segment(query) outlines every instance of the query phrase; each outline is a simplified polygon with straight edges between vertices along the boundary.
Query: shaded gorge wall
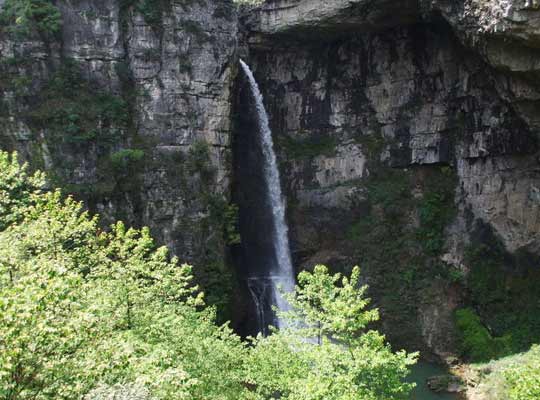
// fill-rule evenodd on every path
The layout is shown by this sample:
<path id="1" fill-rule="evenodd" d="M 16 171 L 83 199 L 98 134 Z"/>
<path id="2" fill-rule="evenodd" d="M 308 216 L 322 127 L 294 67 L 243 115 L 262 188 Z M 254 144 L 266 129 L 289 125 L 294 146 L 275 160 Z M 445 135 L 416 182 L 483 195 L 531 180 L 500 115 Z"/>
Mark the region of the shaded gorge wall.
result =
<path id="1" fill-rule="evenodd" d="M 284 35 L 253 41 L 250 50 L 250 61 L 266 101 L 286 188 L 293 257 L 300 268 L 310 268 L 317 263 L 325 263 L 336 270 L 348 272 L 353 265 L 361 265 L 375 306 L 380 307 L 382 328 L 395 346 L 423 350 L 424 356 L 443 357 L 460 352 L 460 332 L 455 323 L 455 310 L 470 307 L 483 314 L 472 297 L 471 271 L 477 270 L 478 264 L 466 255 L 480 242 L 494 255 L 494 246 L 475 237 L 476 226 L 488 224 L 506 252 L 538 245 L 539 205 L 529 195 L 540 183 L 537 165 L 537 135 L 516 110 L 504 85 L 506 78 L 486 64 L 480 56 L 464 47 L 444 20 L 434 24 L 423 23 L 373 33 L 355 34 L 350 32 L 304 36 Z M 492 271 L 507 276 L 522 274 L 500 259 Z M 507 334 L 507 328 L 491 332 L 495 337 Z M 489 287 L 489 271 L 480 278 Z M 489 314 L 484 312 L 480 321 L 487 323 Z"/>

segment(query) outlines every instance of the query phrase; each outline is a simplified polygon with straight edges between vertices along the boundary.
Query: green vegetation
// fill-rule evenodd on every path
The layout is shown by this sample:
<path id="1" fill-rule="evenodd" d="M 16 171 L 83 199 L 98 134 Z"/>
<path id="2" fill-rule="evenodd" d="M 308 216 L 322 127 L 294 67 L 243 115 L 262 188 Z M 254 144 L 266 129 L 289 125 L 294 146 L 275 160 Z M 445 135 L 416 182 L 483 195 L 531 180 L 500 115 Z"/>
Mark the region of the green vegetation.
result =
<path id="1" fill-rule="evenodd" d="M 510 400 L 534 400 L 540 398 L 540 346 L 536 345 L 519 360 L 510 364 L 503 373 L 508 389 Z"/>
<path id="2" fill-rule="evenodd" d="M 117 221 L 106 233 L 98 227 L 98 219 L 83 211 L 82 204 L 55 191 L 44 192 L 45 181 L 41 173 L 29 174 L 26 166 L 19 166 L 16 157 L 0 152 L 0 169 L 9 173 L 0 175 L 0 347 L 0 397 L 7 400 L 98 399 L 122 398 L 159 399 L 233 399 L 258 400 L 278 398 L 291 400 L 322 399 L 348 400 L 357 398 L 378 400 L 405 399 L 412 385 L 401 382 L 416 357 L 402 352 L 392 353 L 381 335 L 366 326 L 378 318 L 377 310 L 366 310 L 369 300 L 364 297 L 366 287 L 358 287 L 359 271 L 354 269 L 351 277 L 330 276 L 323 265 L 300 275 L 297 293 L 290 298 L 294 308 L 288 315 L 294 321 L 306 318 L 305 331 L 288 329 L 244 343 L 225 325 L 215 325 L 215 309 L 204 305 L 204 297 L 192 283 L 191 268 L 169 257 L 166 249 L 156 247 L 147 229 L 130 229 Z M 319 343 L 306 342 L 304 334 L 317 328 Z"/>
<path id="3" fill-rule="evenodd" d="M 286 135 L 279 137 L 280 142 L 279 143 L 281 149 L 286 153 L 289 158 L 296 159 L 303 159 L 312 158 L 321 155 L 331 156 L 335 154 L 336 145 L 337 143 L 335 138 L 330 136 L 323 136 L 311 137 L 303 139 L 296 139 Z"/>
<path id="4" fill-rule="evenodd" d="M 202 140 L 198 140 L 193 143 L 189 150 L 189 156 L 186 164 L 188 172 L 191 174 L 199 173 L 203 179 L 204 182 L 209 184 L 212 180 L 215 172 L 211 165 L 210 160 L 210 150 L 208 144 Z"/>
<path id="5" fill-rule="evenodd" d="M 84 199 L 92 211 L 105 202 L 113 204 L 117 216 L 134 223 L 143 211 L 141 193 L 143 172 L 154 166 L 153 145 L 150 138 L 138 135 L 137 128 L 132 121 L 134 96 L 129 67 L 124 63 L 115 64 L 124 89 L 119 93 L 109 93 L 81 76 L 79 64 L 69 59 L 63 61 L 37 90 L 31 89 L 32 82 L 23 81 L 18 92 L 22 103 L 29 107 L 22 113 L 33 133 L 33 168 L 38 167 L 35 161 L 46 159 L 52 163 L 50 179 L 52 183 L 79 199 Z M 165 163 L 165 178 L 181 189 L 189 208 L 185 214 L 207 215 L 199 225 L 192 228 L 192 236 L 201 243 L 206 243 L 194 257 L 204 262 L 204 268 L 199 268 L 195 274 L 197 282 L 203 287 L 211 304 L 218 307 L 220 318 L 231 315 L 226 309 L 230 306 L 232 295 L 232 277 L 221 250 L 225 247 L 223 241 L 232 245 L 239 241 L 233 209 L 227 210 L 227 201 L 213 192 L 216 171 L 212 166 L 208 144 L 203 141 L 195 141 L 188 154 L 160 164 L 161 169 Z M 20 66 L 25 60 L 13 59 L 5 63 Z M 83 169 L 85 181 L 81 182 L 74 172 Z M 190 235 L 174 231 L 172 235 L 180 238 Z M 10 89 L 18 81 L 15 76 L 11 81 Z"/>
<path id="6" fill-rule="evenodd" d="M 403 342 L 404 337 L 413 340 L 421 335 L 417 321 L 418 305 L 434 301 L 436 294 L 430 289 L 436 285 L 442 285 L 449 281 L 458 281 L 462 278 L 459 273 L 438 259 L 443 249 L 444 230 L 455 214 L 454 196 L 455 184 L 455 172 L 447 167 L 424 168 L 421 173 L 417 171 L 388 168 L 378 164 L 370 170 L 371 174 L 366 184 L 367 199 L 361 204 L 362 215 L 350 225 L 345 237 L 349 246 L 349 251 L 364 267 L 370 277 L 370 292 L 379 299 L 381 308 L 390 324 L 399 327 L 399 333 L 391 339 L 396 343 L 414 348 L 420 344 L 412 342 Z"/>
<path id="7" fill-rule="evenodd" d="M 418 232 L 418 238 L 421 242 L 426 253 L 432 256 L 437 256 L 442 252 L 445 241 L 444 230 L 447 225 L 455 215 L 456 209 L 453 203 L 454 199 L 454 189 L 456 185 L 456 178 L 454 172 L 448 167 L 441 167 L 440 172 L 435 179 L 430 179 L 426 185 L 427 190 L 424 194 L 423 198 L 418 207 L 420 223 L 420 228 Z"/>
<path id="8" fill-rule="evenodd" d="M 412 176 L 407 171 L 383 170 L 372 176 L 368 183 L 366 213 L 349 227 L 347 238 L 353 254 L 374 279 L 370 287 L 372 295 L 377 297 L 384 312 L 391 317 L 390 323 L 400 327 L 400 333 L 405 337 L 415 337 L 419 333 L 414 318 L 419 291 L 422 284 L 420 273 L 424 261 L 417 256 L 414 246 L 418 247 L 413 228 L 407 224 L 407 215 L 412 212 L 414 202 L 410 189 Z"/>
<path id="9" fill-rule="evenodd" d="M 461 332 L 461 344 L 463 355 L 474 361 L 482 361 L 523 351 L 529 348 L 531 344 L 540 342 L 540 269 L 530 262 L 535 258 L 523 253 L 510 254 L 505 250 L 504 246 L 490 229 L 483 227 L 484 232 L 477 234 L 477 240 L 466 249 L 465 262 L 471 267 L 465 283 L 468 289 L 471 303 L 477 315 L 476 320 L 483 325 L 489 327 L 489 333 L 498 344 L 493 346 L 490 340 L 471 341 L 464 338 L 469 335 L 464 331 Z M 457 325 L 462 329 L 468 325 Z"/>
<path id="10" fill-rule="evenodd" d="M 182 57 L 179 61 L 179 72 L 182 73 L 191 74 L 193 67 L 191 61 L 187 55 L 185 55 L 183 59 Z"/>
<path id="11" fill-rule="evenodd" d="M 493 338 L 487 329 L 482 324 L 480 319 L 472 309 L 462 309 L 457 311 L 455 316 L 457 328 L 459 329 L 461 348 L 462 353 L 471 359 L 477 361 L 485 361 L 503 356 L 509 354 L 511 336 L 506 336 L 498 338 Z"/>
<path id="12" fill-rule="evenodd" d="M 121 97 L 100 90 L 81 77 L 78 66 L 74 61 L 66 60 L 44 85 L 35 98 L 27 100 L 34 105 L 26 116 L 31 124 L 38 129 L 47 129 L 53 143 L 57 142 L 84 143 L 91 141 L 98 141 L 102 144 L 116 143 L 121 139 L 128 124 L 129 112 L 127 102 Z"/>
<path id="13" fill-rule="evenodd" d="M 238 226 L 238 217 L 239 209 L 238 205 L 234 204 L 229 204 L 224 211 L 223 216 L 224 222 L 223 224 L 225 232 L 225 236 L 227 244 L 230 245 L 241 244 L 241 238 Z"/>
<path id="14" fill-rule="evenodd" d="M 184 217 L 172 234 L 178 241 L 182 241 L 184 237 L 199 244 L 194 247 L 195 253 L 191 256 L 199 262 L 201 267 L 194 270 L 194 279 L 205 293 L 208 304 L 216 307 L 218 321 L 223 322 L 232 317 L 232 310 L 234 283 L 231 266 L 227 264 L 224 250 L 226 246 L 236 244 L 240 238 L 237 229 L 235 206 L 229 203 L 224 194 L 217 192 L 216 177 L 217 172 L 211 161 L 211 147 L 203 140 L 196 140 L 189 148 L 188 154 L 180 152 L 168 155 L 162 154 L 157 165 L 150 164 L 149 169 L 160 168 L 164 173 L 163 178 L 177 187 L 187 208 L 183 213 Z M 146 160 L 151 164 L 155 160 Z"/>
<path id="15" fill-rule="evenodd" d="M 0 11 L 0 28 L 5 27 L 8 32 L 25 37 L 35 32 L 46 38 L 59 32 L 62 22 L 61 15 L 57 7 L 49 0 L 6 0 L 3 5 Z"/>
<path id="16" fill-rule="evenodd" d="M 248 367 L 248 382 L 255 386 L 257 394 L 264 399 L 275 398 L 275 393 L 281 393 L 282 398 L 299 400 L 316 399 L 405 399 L 414 385 L 403 383 L 403 379 L 408 373 L 408 367 L 416 362 L 417 354 L 408 354 L 403 351 L 392 353 L 381 334 L 366 327 L 379 318 L 378 310 L 365 310 L 370 300 L 365 298 L 366 286 L 359 286 L 360 270 L 356 266 L 349 277 L 343 277 L 339 274 L 330 275 L 326 266 L 317 265 L 313 272 L 303 271 L 298 275 L 298 285 L 295 293 L 285 295 L 293 310 L 282 315 L 289 320 L 289 328 L 267 338 L 259 337 L 253 341 L 254 346 Z M 281 373 L 274 373 L 286 366 Z"/>
<path id="17" fill-rule="evenodd" d="M 163 22 L 163 12 L 171 9 L 171 0 L 138 0 L 135 4 L 135 9 L 143 15 L 146 22 L 153 27 L 160 27 Z"/>
<path id="18" fill-rule="evenodd" d="M 353 136 L 353 140 L 360 144 L 363 152 L 371 159 L 377 159 L 380 155 L 383 150 L 386 143 L 384 139 L 381 134 L 363 134 Z"/>
<path id="19" fill-rule="evenodd" d="M 473 365 L 467 375 L 469 381 L 475 382 L 475 391 L 480 398 L 484 398 L 492 400 L 537 400 L 540 396 L 540 346 L 536 345 L 531 347 L 528 351 L 503 358 L 484 364 Z"/>
<path id="20" fill-rule="evenodd" d="M 210 40 L 211 40 L 211 36 L 207 33 L 199 22 L 192 20 L 184 20 L 181 25 L 183 30 L 188 33 L 192 35 L 199 44 L 202 44 Z"/>
<path id="21" fill-rule="evenodd" d="M 158 35 L 162 35 L 163 31 L 163 20 L 164 16 L 171 13 L 173 4 L 178 4 L 185 8 L 196 2 L 204 3 L 204 0 L 121 0 L 121 13 L 125 19 L 127 17 L 127 13 L 131 10 L 143 16 L 145 21 Z M 210 36 L 197 21 L 189 20 L 185 20 L 180 24 L 183 30 L 193 35 L 200 44 L 210 40 Z M 219 5 L 216 11 L 219 15 L 230 18 L 232 12 L 228 9 L 226 5 Z"/>
<path id="22" fill-rule="evenodd" d="M 0 166 L 2 166 L 2 175 L 0 181 L 0 231 L 5 230 L 9 225 L 18 223 L 24 218 L 24 214 L 31 204 L 34 196 L 38 195 L 45 182 L 44 176 L 41 172 L 37 172 L 33 175 L 27 175 L 24 168 L 20 167 L 16 154 L 10 157 L 7 152 L 0 152 Z"/>
<path id="23" fill-rule="evenodd" d="M 15 57 L 4 64 L 6 73 L 0 83 L 7 91 L 13 91 L 17 97 L 17 101 L 25 106 L 20 113 L 32 133 L 32 142 L 33 160 L 48 160 L 54 167 L 54 174 L 49 177 L 55 184 L 87 200 L 91 206 L 104 197 L 113 197 L 116 193 L 133 191 L 138 181 L 137 176 L 146 161 L 142 156 L 148 144 L 138 136 L 132 121 L 132 109 L 133 93 L 126 91 L 119 93 L 111 93 L 83 77 L 78 62 L 64 58 L 58 66 L 52 67 L 48 77 L 38 85 L 27 78 L 21 78 L 28 67 L 27 61 L 20 57 Z M 96 183 L 71 184 L 73 171 L 82 165 L 91 170 L 95 168 Z M 117 69 L 122 79 L 129 79 L 123 64 L 117 64 Z M 132 173 L 129 180 L 124 179 L 128 172 Z M 120 150 L 124 147 L 136 147 L 136 149 L 129 149 Z M 33 164 L 34 168 L 41 165 Z"/>
<path id="24" fill-rule="evenodd" d="M 111 154 L 111 162 L 114 169 L 120 171 L 133 170 L 136 165 L 143 160 L 145 154 L 143 150 L 137 149 L 124 149 Z"/>
<path id="25" fill-rule="evenodd" d="M 156 31 L 161 32 L 163 23 L 163 16 L 166 11 L 170 11 L 172 6 L 171 4 L 171 0 L 121 0 L 120 5 L 122 14 L 125 14 L 130 9 L 142 15 L 146 23 L 152 27 Z"/>

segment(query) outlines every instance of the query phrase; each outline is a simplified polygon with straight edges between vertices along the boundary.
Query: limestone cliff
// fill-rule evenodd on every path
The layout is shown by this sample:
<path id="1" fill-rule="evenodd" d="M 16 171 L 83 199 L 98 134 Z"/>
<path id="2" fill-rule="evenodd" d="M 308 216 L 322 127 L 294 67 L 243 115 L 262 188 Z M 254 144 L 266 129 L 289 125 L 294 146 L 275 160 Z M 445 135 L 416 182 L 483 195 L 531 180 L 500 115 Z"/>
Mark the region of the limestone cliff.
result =
<path id="1" fill-rule="evenodd" d="M 115 219 L 122 219 L 133 225 L 150 227 L 160 243 L 165 244 L 184 261 L 206 266 L 195 271 L 208 275 L 201 279 L 225 283 L 225 244 L 223 238 L 223 215 L 228 203 L 230 172 L 230 96 L 236 67 L 234 58 L 237 36 L 236 10 L 230 1 L 211 2 L 199 1 L 116 1 L 82 0 L 55 2 L 62 15 L 62 28 L 57 34 L 45 36 L 40 32 L 32 31 L 24 35 L 16 35 L 5 27 L 0 32 L 0 144 L 3 149 L 17 150 L 35 167 L 44 167 L 58 184 L 88 203 L 92 211 L 99 212 L 107 223 Z"/>
<path id="2" fill-rule="evenodd" d="M 237 53 L 242 53 L 255 71 L 269 112 L 285 180 L 294 257 L 299 269 L 325 262 L 339 270 L 361 264 L 375 304 L 381 308 L 385 330 L 396 345 L 422 349 L 442 357 L 456 352 L 459 333 L 455 330 L 454 309 L 472 306 L 494 337 L 507 334 L 513 326 L 537 326 L 521 314 L 540 315 L 536 295 L 540 279 L 537 268 L 540 251 L 540 168 L 537 149 L 540 130 L 540 3 L 534 0 L 406 0 L 270 0 L 258 8 L 239 11 L 230 0 L 60 0 L 53 2 L 61 12 L 62 28 L 53 35 L 34 30 L 21 35 L 0 26 L 0 148 L 19 151 L 33 166 L 47 169 L 55 182 L 103 215 L 106 223 L 120 217 L 131 224 L 150 226 L 155 236 L 186 261 L 194 263 L 196 274 L 215 302 L 221 303 L 229 285 L 228 251 L 238 241 L 230 236 L 235 217 L 230 197 L 241 203 L 246 191 L 258 192 L 253 164 L 258 159 L 250 151 L 241 76 L 237 76 Z M 243 204 L 239 216 L 264 238 L 264 231 L 254 225 L 249 213 L 257 213 L 257 204 Z M 236 318 L 250 308 L 240 301 Z M 540 332 L 520 332 L 513 336 L 532 337 Z M 250 234 L 243 245 L 255 242 Z"/>
<path id="3" fill-rule="evenodd" d="M 287 181 L 293 248 L 298 264 L 307 267 L 321 261 L 342 269 L 360 262 L 393 343 L 418 348 L 418 338 L 440 357 L 455 351 L 457 335 L 453 323 L 453 311 L 460 307 L 475 307 L 494 336 L 506 334 L 520 318 L 492 318 L 494 312 L 520 313 L 508 305 L 519 297 L 519 292 L 533 293 L 538 284 L 524 284 L 538 279 L 537 269 L 540 239 L 538 139 L 540 110 L 538 76 L 540 12 L 538 3 L 522 1 L 428 1 L 424 2 L 282 0 L 269 2 L 243 18 L 251 59 L 267 99 Z"/>

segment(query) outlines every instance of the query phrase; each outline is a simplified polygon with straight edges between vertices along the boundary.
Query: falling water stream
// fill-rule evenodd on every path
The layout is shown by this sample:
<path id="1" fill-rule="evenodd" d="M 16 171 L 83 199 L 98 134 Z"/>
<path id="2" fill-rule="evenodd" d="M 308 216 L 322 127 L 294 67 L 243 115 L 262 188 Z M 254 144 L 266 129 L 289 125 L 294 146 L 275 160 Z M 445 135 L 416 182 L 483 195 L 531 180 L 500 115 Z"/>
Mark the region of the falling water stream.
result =
<path id="1" fill-rule="evenodd" d="M 252 72 L 247 64 L 240 59 L 241 66 L 248 79 L 256 110 L 256 118 L 258 130 L 257 136 L 263 155 L 263 174 L 266 191 L 271 209 L 273 254 L 274 258 L 268 271 L 256 274 L 247 278 L 248 287 L 256 307 L 256 317 L 260 332 L 268 334 L 268 326 L 269 321 L 278 328 L 283 328 L 285 323 L 277 317 L 268 315 L 272 306 L 276 306 L 279 310 L 287 310 L 288 306 L 280 294 L 280 289 L 287 292 L 294 290 L 295 281 L 288 239 L 288 229 L 285 217 L 285 204 L 281 189 L 280 178 L 268 117 L 263 102 L 263 98 Z M 426 400 L 443 400 L 458 399 L 454 394 L 438 394 L 431 391 L 426 384 L 426 379 L 432 375 L 446 373 L 443 369 L 433 364 L 419 363 L 413 370 L 408 380 L 417 383 L 417 387 L 411 395 L 411 399 Z"/>
<path id="2" fill-rule="evenodd" d="M 271 290 L 271 302 L 280 310 L 287 310 L 287 303 L 280 294 L 279 288 L 286 292 L 293 291 L 295 282 L 288 239 L 288 229 L 285 217 L 285 204 L 281 189 L 280 177 L 274 150 L 272 135 L 267 114 L 263 102 L 263 98 L 252 72 L 249 67 L 244 61 L 240 60 L 241 67 L 248 79 L 257 114 L 258 135 L 263 153 L 263 165 L 264 181 L 267 191 L 271 208 L 274 253 L 275 259 L 268 276 L 260 277 L 252 277 L 248 283 L 256 304 L 259 320 L 264 321 L 264 307 L 260 304 L 261 298 L 256 296 L 257 291 L 253 287 L 257 285 L 263 285 L 258 291 L 264 293 L 266 286 Z M 273 324 L 278 328 L 283 327 L 284 323 L 280 318 L 276 317 Z"/>

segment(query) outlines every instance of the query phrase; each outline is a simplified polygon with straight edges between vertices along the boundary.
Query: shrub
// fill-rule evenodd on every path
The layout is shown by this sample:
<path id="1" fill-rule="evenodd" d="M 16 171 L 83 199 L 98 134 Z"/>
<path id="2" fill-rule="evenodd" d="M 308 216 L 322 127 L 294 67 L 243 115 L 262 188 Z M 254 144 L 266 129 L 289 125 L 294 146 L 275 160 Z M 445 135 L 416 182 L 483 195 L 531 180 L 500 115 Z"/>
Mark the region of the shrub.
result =
<path id="1" fill-rule="evenodd" d="M 71 60 L 66 60 L 45 84 L 34 99 L 36 103 L 26 115 L 32 126 L 41 129 L 45 129 L 54 140 L 51 141 L 53 145 L 64 142 L 71 143 L 86 143 L 97 140 L 101 144 L 109 144 L 118 141 L 129 120 L 129 111 L 127 102 L 121 97 L 101 90 L 95 87 L 81 76 L 77 63 Z"/>
<path id="2" fill-rule="evenodd" d="M 337 144 L 336 138 L 329 136 L 320 136 L 311 138 L 299 139 L 285 135 L 279 138 L 280 145 L 287 155 L 289 157 L 293 159 L 306 159 L 313 158 L 320 155 L 331 156 L 335 155 Z"/>
<path id="3" fill-rule="evenodd" d="M 476 362 L 485 361 L 507 355 L 511 352 L 511 336 L 507 335 L 502 337 L 493 338 L 487 329 L 483 326 L 479 317 L 472 309 L 461 309 L 456 311 L 455 315 L 456 321 L 456 325 L 459 331 L 460 339 L 460 346 L 463 355 L 467 357 L 472 361 Z"/>
<path id="4" fill-rule="evenodd" d="M 62 21 L 60 12 L 56 6 L 54 6 L 50 0 L 6 0 L 0 13 L 0 24 L 6 26 L 10 32 L 25 36 L 30 34 L 35 30 L 39 33 L 46 35 L 56 34 L 60 30 Z"/>
<path id="5" fill-rule="evenodd" d="M 119 171 L 123 171 L 131 169 L 139 163 L 144 158 L 145 154 L 143 150 L 137 149 L 124 149 L 117 152 L 113 153 L 110 157 L 113 168 Z"/>
<path id="6" fill-rule="evenodd" d="M 512 352 L 521 352 L 527 350 L 532 344 L 540 342 L 540 270 L 535 264 L 536 257 L 523 251 L 518 251 L 513 254 L 507 251 L 504 245 L 491 229 L 484 226 L 485 230 L 473 237 L 480 237 L 482 241 L 474 242 L 465 249 L 465 263 L 469 266 L 470 270 L 465 280 L 470 296 L 471 302 L 479 313 L 484 324 L 488 325 L 494 335 L 511 337 Z"/>
<path id="7" fill-rule="evenodd" d="M 484 364 L 475 365 L 471 367 L 472 378 L 470 381 L 475 383 L 474 394 L 483 399 L 496 400 L 536 400 L 540 398 L 540 345 L 533 345 L 528 351 L 516 354 Z"/>
<path id="8" fill-rule="evenodd" d="M 440 254 L 443 249 L 446 239 L 444 233 L 445 228 L 455 215 L 456 209 L 454 201 L 456 182 L 456 177 L 454 171 L 448 167 L 441 167 L 440 173 L 428 180 L 426 184 L 426 192 L 418 207 L 420 223 L 420 227 L 417 234 L 426 253 L 432 256 L 436 256 Z"/>

